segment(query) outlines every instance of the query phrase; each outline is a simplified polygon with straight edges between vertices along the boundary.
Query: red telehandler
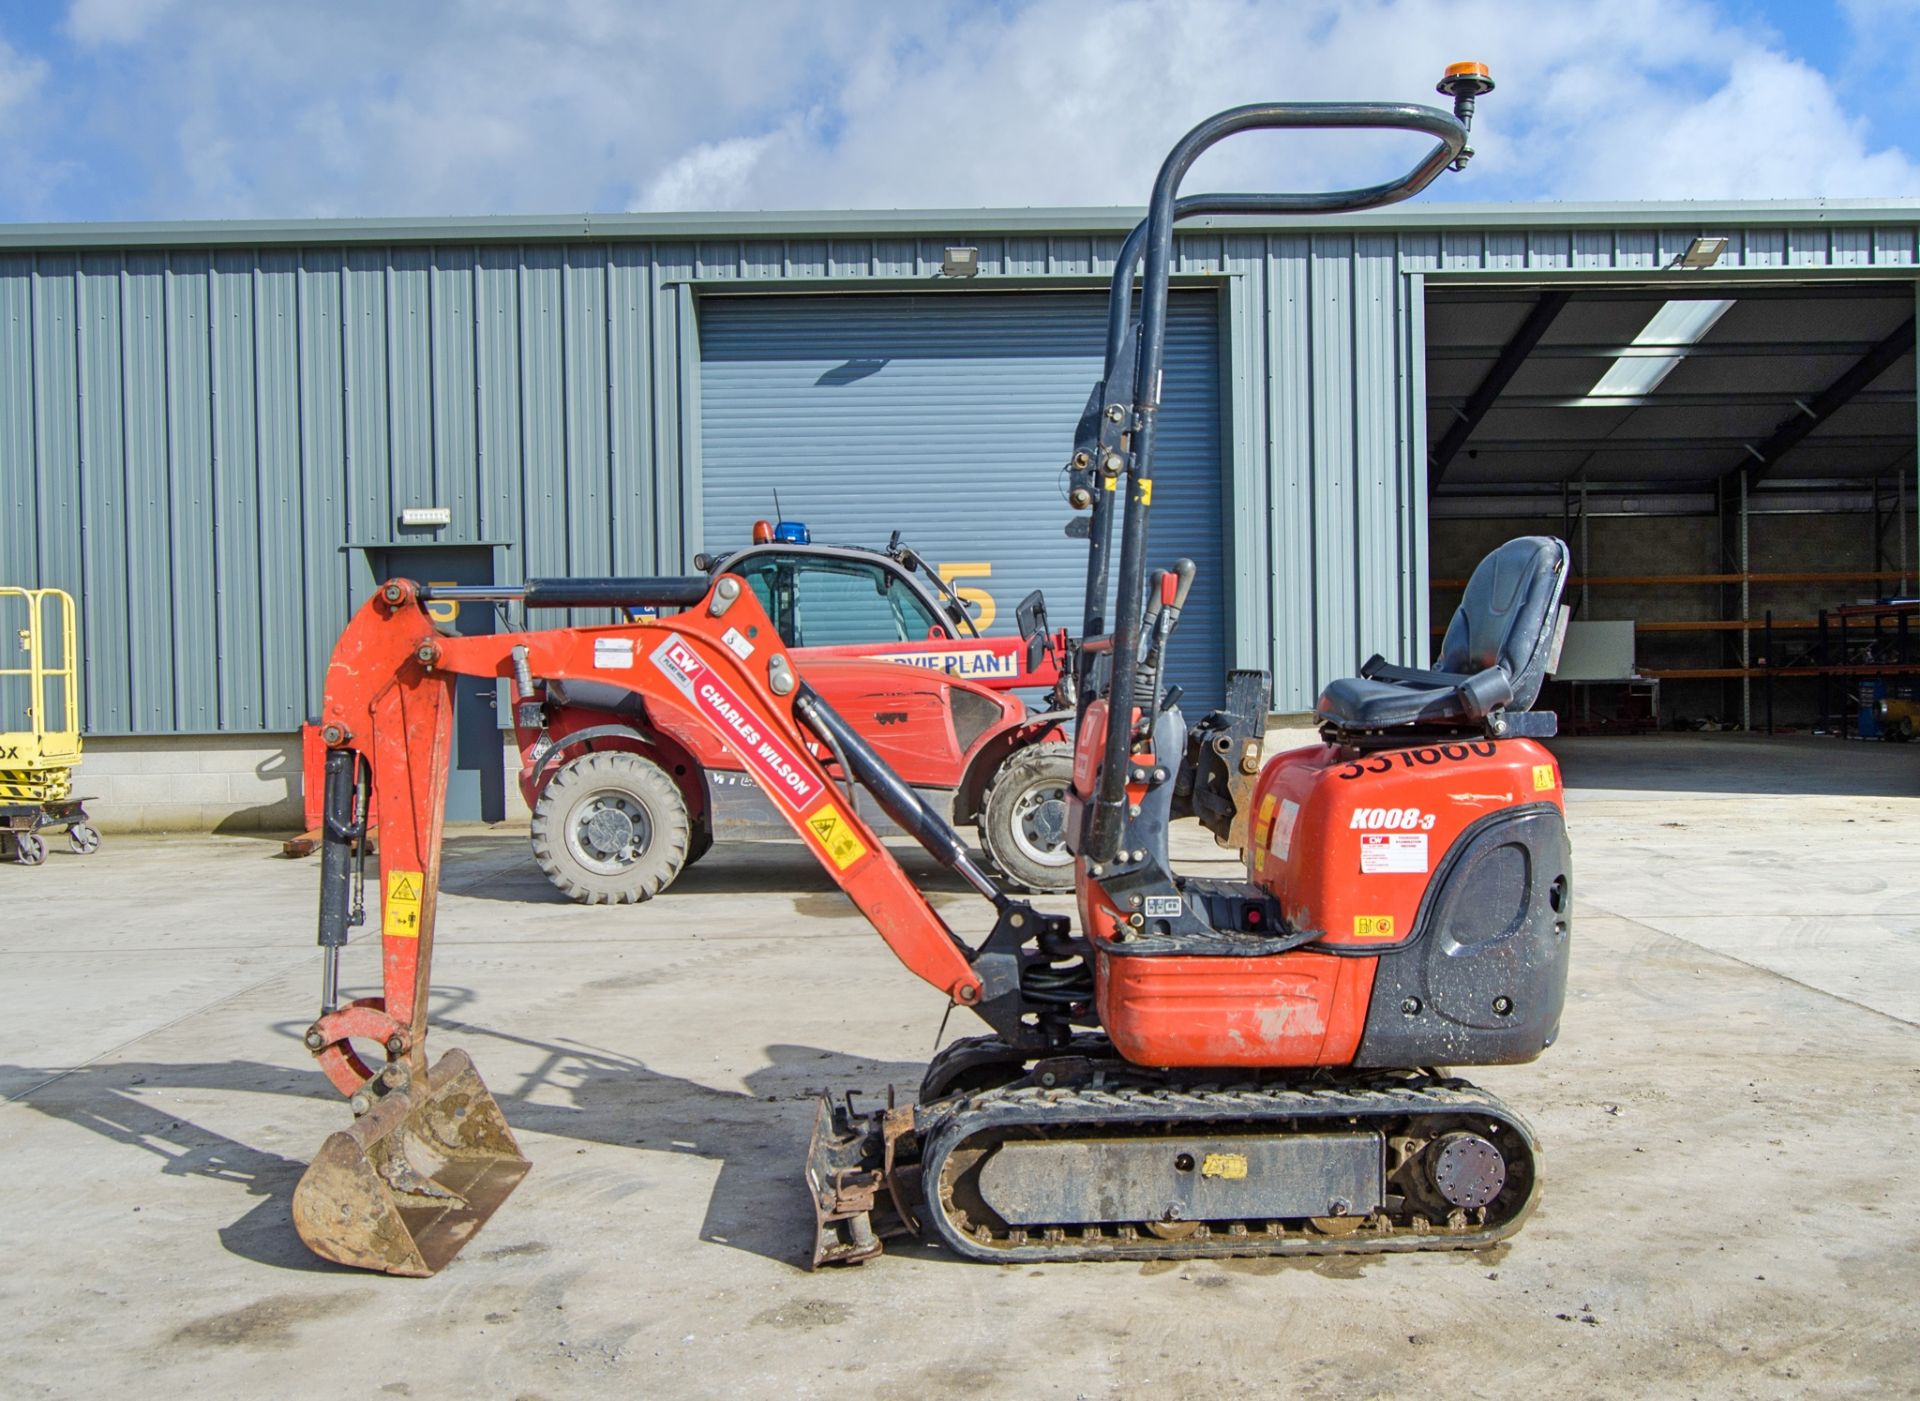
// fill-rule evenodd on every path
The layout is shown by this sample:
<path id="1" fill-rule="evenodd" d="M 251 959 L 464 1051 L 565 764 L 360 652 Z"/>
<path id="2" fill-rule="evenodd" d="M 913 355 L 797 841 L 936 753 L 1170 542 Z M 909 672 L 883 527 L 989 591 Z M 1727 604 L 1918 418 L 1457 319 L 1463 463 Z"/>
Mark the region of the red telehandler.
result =
<path id="1" fill-rule="evenodd" d="M 1198 213 L 1350 210 L 1408 197 L 1463 160 L 1474 97 L 1491 87 L 1480 65 L 1447 71 L 1454 112 L 1407 104 L 1257 104 L 1220 113 L 1189 132 L 1162 165 L 1147 219 L 1124 244 L 1113 279 L 1106 368 L 1081 421 L 1070 469 L 1072 501 L 1092 512 L 1068 839 L 1075 856 L 1078 920 L 1041 912 L 999 889 L 947 825 L 807 683 L 741 578 L 533 581 L 527 606 L 645 606 L 683 611 L 630 624 L 463 638 L 437 634 L 423 605 L 444 591 L 394 579 L 353 619 L 334 653 L 322 720 L 328 749 L 320 934 L 326 957 L 323 1008 L 306 1041 L 358 1117 L 328 1141 L 294 1194 L 303 1239 L 327 1259 L 398 1274 L 432 1274 L 459 1250 L 529 1170 L 496 1104 L 462 1051 L 428 1064 L 426 1011 L 454 677 L 618 680 L 649 704 L 711 728 L 772 793 L 785 819 L 909 969 L 989 1026 L 934 1057 L 915 1102 L 863 1115 L 822 1100 L 804 1174 L 817 1220 L 815 1264 L 865 1261 L 892 1230 L 918 1231 L 966 1258 L 997 1262 L 1460 1249 L 1485 1246 L 1517 1231 L 1538 1197 L 1535 1137 L 1504 1103 L 1437 1067 L 1528 1062 L 1556 1039 L 1570 944 L 1569 860 L 1550 715 L 1530 712 L 1557 638 L 1566 546 L 1545 537 L 1510 542 L 1480 564 L 1430 670 L 1372 662 L 1321 694 L 1322 743 L 1257 764 L 1268 687 L 1257 672 L 1233 677 L 1227 707 L 1188 727 L 1161 670 L 1194 567 L 1185 560 L 1149 580 L 1145 554 L 1175 220 Z M 1259 128 L 1390 129 L 1435 139 L 1411 171 L 1370 189 L 1309 196 L 1176 196 L 1192 160 L 1228 134 Z M 843 785 L 856 785 L 995 907 L 995 926 L 977 948 L 960 941 L 861 819 Z M 353 844 L 370 795 L 379 800 L 384 996 L 338 1006 L 338 954 L 359 911 Z M 1168 824 L 1188 812 L 1219 834 L 1244 804 L 1252 815 L 1246 879 L 1192 879 L 1170 869 Z M 1103 613 L 1116 515 L 1118 589 L 1111 629 Z M 1139 317 L 1130 296 L 1143 259 Z"/>

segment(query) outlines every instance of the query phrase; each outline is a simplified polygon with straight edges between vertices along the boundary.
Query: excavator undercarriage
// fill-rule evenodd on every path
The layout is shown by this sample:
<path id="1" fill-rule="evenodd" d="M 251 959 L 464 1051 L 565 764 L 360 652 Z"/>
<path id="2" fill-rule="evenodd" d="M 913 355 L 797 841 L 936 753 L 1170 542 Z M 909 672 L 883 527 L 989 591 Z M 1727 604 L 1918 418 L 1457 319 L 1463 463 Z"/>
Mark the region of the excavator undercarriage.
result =
<path id="1" fill-rule="evenodd" d="M 1478 1248 L 1516 1232 L 1534 1206 L 1539 1154 L 1530 1127 L 1496 1098 L 1461 1080 L 1426 1071 L 1229 1079 L 1214 1074 L 1154 1071 L 1129 1064 L 1097 1038 L 1078 1038 L 1072 1054 L 1043 1059 L 1006 1084 L 923 1097 L 915 1107 L 856 1114 L 850 1105 L 821 1101 L 807 1161 L 820 1229 L 814 1263 L 854 1263 L 877 1254 L 889 1234 L 924 1233 L 969 1259 L 1005 1263 L 1080 1260 L 1365 1253 Z M 963 1041 L 947 1050 L 964 1055 L 976 1047 Z"/>

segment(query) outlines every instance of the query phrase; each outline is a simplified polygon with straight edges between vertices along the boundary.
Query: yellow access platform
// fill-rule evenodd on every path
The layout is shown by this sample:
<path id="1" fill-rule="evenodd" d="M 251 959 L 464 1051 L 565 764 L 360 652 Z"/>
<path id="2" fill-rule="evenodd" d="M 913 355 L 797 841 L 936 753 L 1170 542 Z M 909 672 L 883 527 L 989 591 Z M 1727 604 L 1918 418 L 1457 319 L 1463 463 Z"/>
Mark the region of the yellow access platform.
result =
<path id="1" fill-rule="evenodd" d="M 0 727 L 24 723 L 24 728 L 0 729 L 0 854 L 10 845 L 13 859 L 24 865 L 40 865 L 46 857 L 43 828 L 64 826 L 71 851 L 85 855 L 99 848 L 100 836 L 88 821 L 83 799 L 73 797 L 73 770 L 81 760 L 82 742 L 79 725 L 76 607 L 73 598 L 63 590 L 0 586 L 0 649 L 9 633 L 17 638 L 18 649 L 1 651 L 0 686 Z"/>

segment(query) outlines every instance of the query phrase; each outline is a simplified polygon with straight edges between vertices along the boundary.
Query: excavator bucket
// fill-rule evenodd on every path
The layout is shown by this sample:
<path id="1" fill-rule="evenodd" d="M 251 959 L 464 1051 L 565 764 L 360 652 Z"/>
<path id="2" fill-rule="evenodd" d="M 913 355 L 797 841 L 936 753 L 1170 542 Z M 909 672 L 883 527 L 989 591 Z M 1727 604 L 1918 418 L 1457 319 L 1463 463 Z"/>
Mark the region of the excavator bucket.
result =
<path id="1" fill-rule="evenodd" d="M 297 1232 L 313 1252 L 336 1263 L 403 1276 L 430 1277 L 450 1261 L 502 1204 L 530 1169 L 501 1111 L 463 1050 L 449 1051 L 431 1070 L 426 1083 L 390 1093 L 346 1130 L 331 1134 L 295 1189 L 292 1206 Z"/>

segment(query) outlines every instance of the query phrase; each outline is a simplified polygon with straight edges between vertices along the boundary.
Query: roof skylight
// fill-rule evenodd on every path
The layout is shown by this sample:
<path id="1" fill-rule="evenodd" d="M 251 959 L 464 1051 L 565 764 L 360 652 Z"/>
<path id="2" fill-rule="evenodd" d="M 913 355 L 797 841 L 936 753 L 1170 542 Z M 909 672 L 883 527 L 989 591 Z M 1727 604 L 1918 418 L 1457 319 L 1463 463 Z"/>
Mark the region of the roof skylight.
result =
<path id="1" fill-rule="evenodd" d="M 1610 366 L 1588 394 L 1593 399 L 1640 397 L 1651 393 L 1682 361 L 1687 353 L 1735 303 L 1731 300 L 1687 300 L 1668 301 L 1655 313 L 1630 344 L 1634 347 L 1673 348 L 1673 355 L 1637 354 L 1622 356 Z"/>

